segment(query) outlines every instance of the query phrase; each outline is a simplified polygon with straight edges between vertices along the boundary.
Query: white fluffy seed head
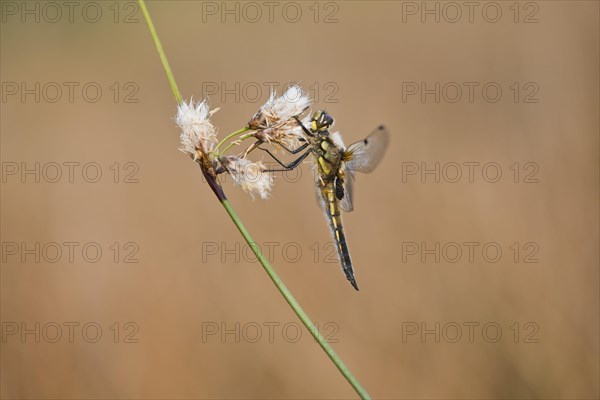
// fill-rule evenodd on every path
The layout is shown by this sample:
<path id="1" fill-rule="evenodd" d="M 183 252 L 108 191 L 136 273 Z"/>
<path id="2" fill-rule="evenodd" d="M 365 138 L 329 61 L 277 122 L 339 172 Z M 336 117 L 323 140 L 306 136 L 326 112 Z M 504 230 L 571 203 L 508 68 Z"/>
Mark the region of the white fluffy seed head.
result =
<path id="1" fill-rule="evenodd" d="M 294 119 L 289 119 L 286 123 L 260 130 L 255 133 L 256 138 L 268 143 L 272 144 L 274 149 L 278 149 L 277 143 L 283 145 L 287 148 L 293 150 L 301 145 L 301 139 L 305 139 L 305 135 L 299 123 Z M 300 122 L 307 128 L 311 118 L 307 117 Z"/>
<path id="2" fill-rule="evenodd" d="M 177 112 L 176 121 L 181 130 L 180 137 L 181 151 L 191 156 L 196 160 L 202 155 L 212 151 L 217 142 L 216 134 L 216 130 L 210 121 L 210 117 L 219 109 L 210 110 L 206 100 L 194 103 L 192 99 L 188 103 L 184 102 L 179 104 Z"/>
<path id="3" fill-rule="evenodd" d="M 276 97 L 275 92 L 272 92 L 269 99 L 259 110 L 249 122 L 248 127 L 256 131 L 255 135 L 259 140 L 273 144 L 280 144 L 290 148 L 297 148 L 300 144 L 300 139 L 304 137 L 302 130 L 295 118 L 302 114 L 310 105 L 311 101 L 310 97 L 304 92 L 300 86 L 295 85 L 288 88 L 280 97 Z"/>
<path id="4" fill-rule="evenodd" d="M 273 182 L 273 178 L 271 174 L 265 171 L 265 166 L 260 162 L 253 162 L 247 159 L 233 156 L 229 156 L 220 158 L 222 164 L 231 175 L 236 185 L 238 185 L 254 199 L 257 195 L 263 199 L 267 199 L 272 189 Z"/>
<path id="5" fill-rule="evenodd" d="M 247 125 L 252 129 L 258 130 L 260 129 L 273 128 L 286 123 L 294 117 L 300 115 L 311 103 L 310 97 L 304 93 L 299 85 L 295 85 L 288 88 L 281 97 L 276 97 L 273 90 L 268 101 L 263 105 L 250 121 Z"/>
<path id="6" fill-rule="evenodd" d="M 309 96 L 305 94 L 300 86 L 295 85 L 290 87 L 289 87 L 283 95 L 272 102 L 272 113 L 277 116 L 283 121 L 291 119 L 292 117 L 300 115 L 310 104 L 310 100 Z"/>

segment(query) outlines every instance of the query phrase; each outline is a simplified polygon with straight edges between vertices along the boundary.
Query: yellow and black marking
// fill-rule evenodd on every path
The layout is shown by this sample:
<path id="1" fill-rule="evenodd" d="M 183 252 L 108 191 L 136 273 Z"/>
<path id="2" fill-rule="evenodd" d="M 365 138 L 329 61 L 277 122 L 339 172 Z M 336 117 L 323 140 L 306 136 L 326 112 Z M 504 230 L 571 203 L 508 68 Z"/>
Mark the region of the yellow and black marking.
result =
<path id="1" fill-rule="evenodd" d="M 323 203 L 323 207 L 329 221 L 331 231 L 335 241 L 342 268 L 348 280 L 357 291 L 358 287 L 354 276 L 352 264 L 347 243 L 345 238 L 340 211 L 339 201 L 344 197 L 342 162 L 344 158 L 344 149 L 335 144 L 331 138 L 328 131 L 335 120 L 324 111 L 317 111 L 311 120 L 312 145 L 311 149 L 317 161 L 317 169 L 319 177 L 317 183 Z"/>
<path id="2" fill-rule="evenodd" d="M 313 133 L 324 132 L 322 133 L 327 133 L 328 129 L 333 125 L 334 121 L 332 117 L 323 110 L 317 112 L 312 116 L 310 127 Z"/>
<path id="3" fill-rule="evenodd" d="M 350 194 L 345 193 L 344 180 L 352 178 L 345 176 L 342 163 L 352 159 L 353 154 L 335 143 L 330 136 L 329 131 L 334 122 L 333 118 L 324 111 L 317 111 L 313 116 L 310 122 L 309 128 L 305 127 L 296 116 L 295 118 L 305 134 L 305 144 L 295 150 L 291 150 L 284 147 L 290 154 L 295 154 L 308 147 L 307 151 L 289 164 L 285 164 L 276 157 L 267 149 L 258 148 L 267 153 L 281 165 L 282 169 L 270 169 L 265 172 L 286 171 L 297 167 L 308 154 L 313 154 L 316 160 L 317 178 L 317 187 L 322 205 L 328 219 L 331 231 L 335 241 L 341 265 L 346 277 L 353 287 L 359 290 L 354 276 L 352 263 L 344 233 L 340 211 L 340 201 Z"/>
<path id="4" fill-rule="evenodd" d="M 347 279 L 357 291 L 359 290 L 354 275 L 352 264 L 348 247 L 345 237 L 338 200 L 335 191 L 333 183 L 330 183 L 325 186 L 320 186 L 321 195 L 324 203 L 324 207 L 329 221 L 331 230 L 334 237 L 341 265 Z"/>

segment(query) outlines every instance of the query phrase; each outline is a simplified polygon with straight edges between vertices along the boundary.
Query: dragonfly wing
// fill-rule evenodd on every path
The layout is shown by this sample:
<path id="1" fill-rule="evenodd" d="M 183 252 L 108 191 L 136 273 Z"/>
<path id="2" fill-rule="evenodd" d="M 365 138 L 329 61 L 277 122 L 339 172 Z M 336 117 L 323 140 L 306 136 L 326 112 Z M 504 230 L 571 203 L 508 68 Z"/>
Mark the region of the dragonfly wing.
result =
<path id="1" fill-rule="evenodd" d="M 344 166 L 344 174 L 343 192 L 344 196 L 340 200 L 340 207 L 343 211 L 348 212 L 353 212 L 353 186 L 354 176 L 353 171 Z"/>
<path id="2" fill-rule="evenodd" d="M 380 126 L 363 140 L 352 144 L 347 148 L 344 154 L 344 158 L 346 161 L 346 165 L 349 170 L 365 173 L 369 173 L 373 171 L 381 161 L 389 143 L 389 132 L 384 126 Z"/>

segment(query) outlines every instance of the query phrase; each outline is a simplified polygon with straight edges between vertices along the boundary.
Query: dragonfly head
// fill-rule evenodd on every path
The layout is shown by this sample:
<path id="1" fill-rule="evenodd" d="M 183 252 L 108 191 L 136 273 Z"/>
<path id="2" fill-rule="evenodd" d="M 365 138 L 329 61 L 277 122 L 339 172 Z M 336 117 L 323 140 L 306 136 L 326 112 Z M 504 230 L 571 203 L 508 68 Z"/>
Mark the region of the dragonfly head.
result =
<path id="1" fill-rule="evenodd" d="M 310 128 L 313 133 L 322 133 L 328 131 L 330 127 L 334 124 L 334 120 L 324 109 L 319 111 L 315 112 L 311 120 Z"/>

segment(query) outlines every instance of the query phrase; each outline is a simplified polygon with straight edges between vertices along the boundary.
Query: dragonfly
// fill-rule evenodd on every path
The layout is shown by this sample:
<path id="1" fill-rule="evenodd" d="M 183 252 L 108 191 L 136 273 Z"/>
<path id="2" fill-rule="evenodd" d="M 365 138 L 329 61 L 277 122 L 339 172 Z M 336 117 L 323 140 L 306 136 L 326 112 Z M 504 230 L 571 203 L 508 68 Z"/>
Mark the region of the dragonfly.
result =
<path id="1" fill-rule="evenodd" d="M 294 150 L 281 146 L 284 150 L 292 154 L 304 153 L 294 160 L 287 164 L 278 159 L 275 155 L 265 148 L 259 148 L 267 152 L 282 168 L 268 170 L 265 172 L 288 171 L 299 166 L 308 155 L 312 154 L 315 160 L 316 184 L 317 197 L 326 217 L 335 244 L 342 269 L 347 279 L 355 289 L 359 290 L 354 274 L 353 266 L 344 231 L 342 220 L 341 211 L 348 212 L 353 211 L 353 190 L 354 172 L 371 173 L 381 161 L 388 145 L 390 136 L 388 131 L 382 124 L 364 139 L 346 147 L 338 133 L 330 133 L 330 129 L 334 123 L 334 119 L 324 110 L 319 110 L 313 114 L 308 127 L 295 117 L 305 136 L 300 141 L 305 143 Z"/>

